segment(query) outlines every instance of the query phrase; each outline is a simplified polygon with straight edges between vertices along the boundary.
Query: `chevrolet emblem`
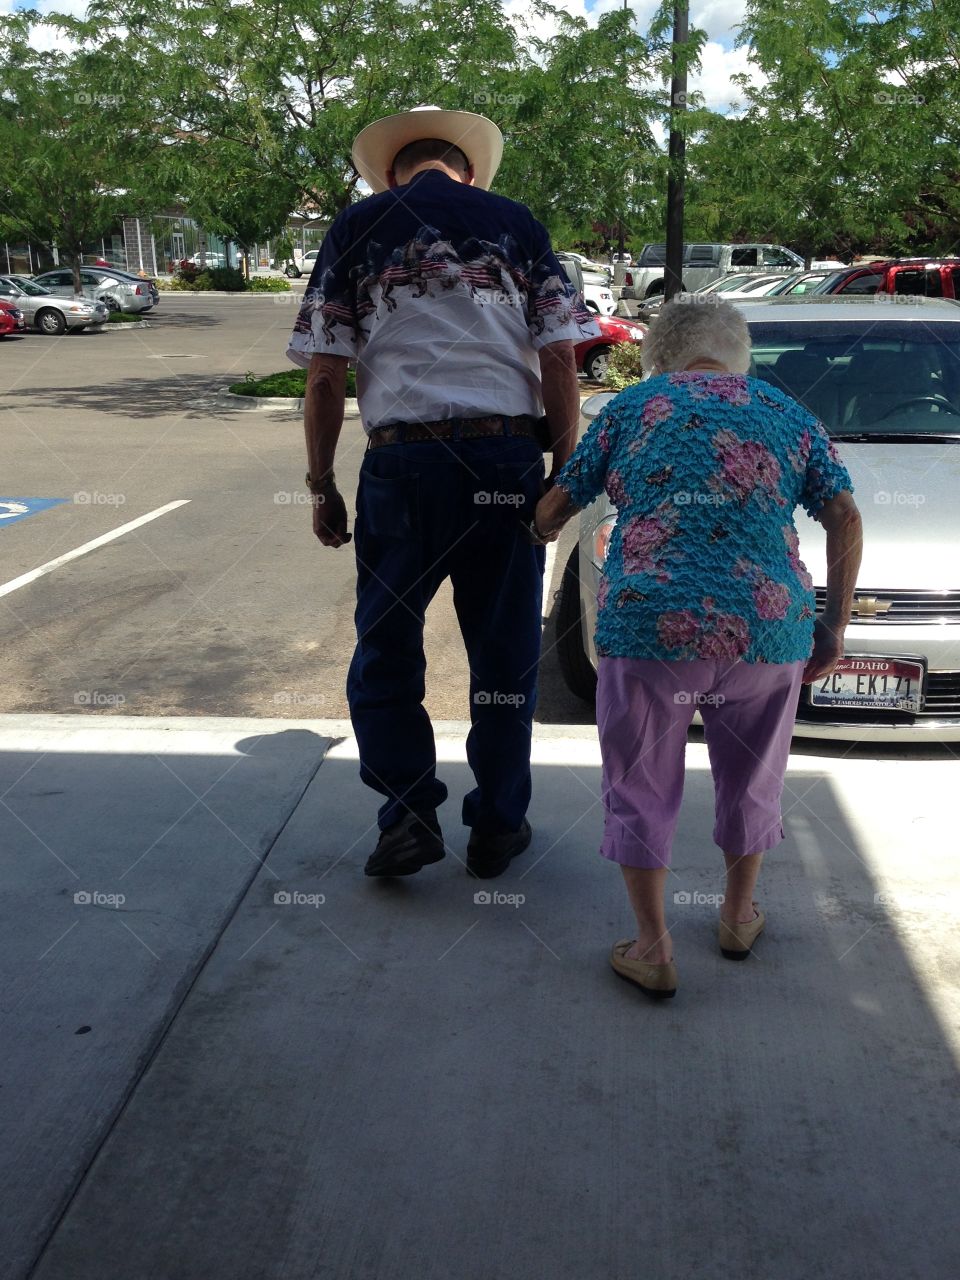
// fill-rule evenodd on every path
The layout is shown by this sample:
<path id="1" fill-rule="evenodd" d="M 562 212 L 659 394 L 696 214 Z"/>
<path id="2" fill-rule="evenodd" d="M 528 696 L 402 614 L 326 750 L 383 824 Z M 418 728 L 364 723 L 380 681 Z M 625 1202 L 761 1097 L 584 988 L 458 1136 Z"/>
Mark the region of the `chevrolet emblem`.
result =
<path id="1" fill-rule="evenodd" d="M 852 606 L 852 612 L 861 620 L 872 620 L 887 614 L 892 607 L 893 601 L 871 596 L 860 596 L 855 599 Z"/>

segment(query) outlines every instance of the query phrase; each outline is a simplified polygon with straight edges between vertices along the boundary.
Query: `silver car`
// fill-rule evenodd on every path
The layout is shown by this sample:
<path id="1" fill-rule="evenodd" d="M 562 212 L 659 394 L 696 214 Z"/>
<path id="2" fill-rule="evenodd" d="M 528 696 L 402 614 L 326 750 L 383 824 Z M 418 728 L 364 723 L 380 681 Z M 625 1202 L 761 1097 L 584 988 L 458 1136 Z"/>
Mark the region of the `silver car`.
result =
<path id="1" fill-rule="evenodd" d="M 109 310 L 136 313 L 147 311 L 153 307 L 154 302 L 148 282 L 104 267 L 84 266 L 80 271 L 82 295 L 103 302 Z M 34 277 L 35 281 L 59 296 L 75 297 L 73 272 L 69 269 L 58 269 Z"/>
<path id="2" fill-rule="evenodd" d="M 864 526 L 864 550 L 852 620 L 845 637 L 846 656 L 836 674 L 802 688 L 795 731 L 799 736 L 857 741 L 960 741 L 960 310 L 953 301 L 921 298 L 897 299 L 878 294 L 878 303 L 826 297 L 741 304 L 754 343 L 751 373 L 796 397 L 828 427 L 852 476 Z M 568 686 L 582 698 L 593 697 L 597 660 L 594 637 L 600 574 L 616 511 L 605 495 L 580 514 L 580 536 L 564 572 L 558 615 L 558 654 Z M 800 514 L 800 552 L 814 579 L 819 609 L 824 606 L 826 577 L 825 538 L 820 525 Z M 582 413 L 587 424 L 614 395 L 602 392 L 584 402 Z"/>
<path id="3" fill-rule="evenodd" d="M 23 313 L 27 325 L 47 335 L 58 335 L 67 330 L 76 331 L 102 326 L 108 319 L 109 311 L 104 303 L 83 297 L 66 299 L 53 294 L 30 278 L 18 275 L 0 276 L 0 298 L 14 303 Z"/>

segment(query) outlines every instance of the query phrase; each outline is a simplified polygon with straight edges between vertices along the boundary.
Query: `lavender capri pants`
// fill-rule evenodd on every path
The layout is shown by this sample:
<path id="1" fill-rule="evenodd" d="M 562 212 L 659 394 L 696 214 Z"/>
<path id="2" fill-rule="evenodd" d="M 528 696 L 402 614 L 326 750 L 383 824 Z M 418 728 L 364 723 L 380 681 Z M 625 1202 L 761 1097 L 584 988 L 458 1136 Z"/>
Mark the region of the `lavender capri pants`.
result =
<path id="1" fill-rule="evenodd" d="M 804 662 L 769 664 L 708 660 L 670 661 L 600 657 L 598 678 L 597 716 L 603 765 L 602 791 L 605 821 L 601 855 L 624 866 L 651 869 L 670 865 L 671 848 L 683 792 L 687 730 L 696 710 L 702 716 L 715 788 L 716 816 L 713 839 L 723 851 L 738 856 L 767 851 L 784 838 L 780 805 Z"/>

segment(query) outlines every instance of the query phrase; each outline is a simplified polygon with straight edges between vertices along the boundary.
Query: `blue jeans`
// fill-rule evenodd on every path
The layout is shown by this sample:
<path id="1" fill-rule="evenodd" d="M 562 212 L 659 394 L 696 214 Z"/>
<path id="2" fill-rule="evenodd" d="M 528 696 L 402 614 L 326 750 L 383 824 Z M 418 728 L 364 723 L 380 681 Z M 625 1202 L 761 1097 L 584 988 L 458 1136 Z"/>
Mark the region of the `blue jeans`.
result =
<path id="1" fill-rule="evenodd" d="M 463 799 L 463 823 L 486 833 L 518 830 L 531 796 L 530 747 L 540 649 L 544 548 L 531 546 L 519 525 L 531 518 L 544 481 L 542 450 L 533 439 L 518 437 L 386 445 L 366 452 L 361 466 L 354 537 L 358 571 L 356 621 L 358 644 L 348 673 L 347 693 L 364 782 L 386 798 L 377 815 L 381 831 L 411 811 L 435 810 L 447 798 L 447 787 L 437 778 L 433 729 L 425 707 L 424 615 L 441 582 L 451 577 L 455 607 L 470 666 L 468 758 L 477 786 Z"/>

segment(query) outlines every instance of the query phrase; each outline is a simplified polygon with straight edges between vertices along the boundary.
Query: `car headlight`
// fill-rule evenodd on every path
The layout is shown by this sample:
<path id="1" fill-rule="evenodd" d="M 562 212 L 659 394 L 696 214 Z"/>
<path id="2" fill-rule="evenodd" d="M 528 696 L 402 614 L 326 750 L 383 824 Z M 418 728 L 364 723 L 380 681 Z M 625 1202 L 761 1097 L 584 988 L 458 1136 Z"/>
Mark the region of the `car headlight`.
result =
<path id="1" fill-rule="evenodd" d="M 603 569 L 608 550 L 610 538 L 617 519 L 616 514 L 609 514 L 602 519 L 594 529 L 591 551 L 592 560 L 596 568 Z"/>
<path id="2" fill-rule="evenodd" d="M 69 304 L 66 309 L 75 313 L 88 314 L 94 309 L 90 307 L 83 305 Z"/>

